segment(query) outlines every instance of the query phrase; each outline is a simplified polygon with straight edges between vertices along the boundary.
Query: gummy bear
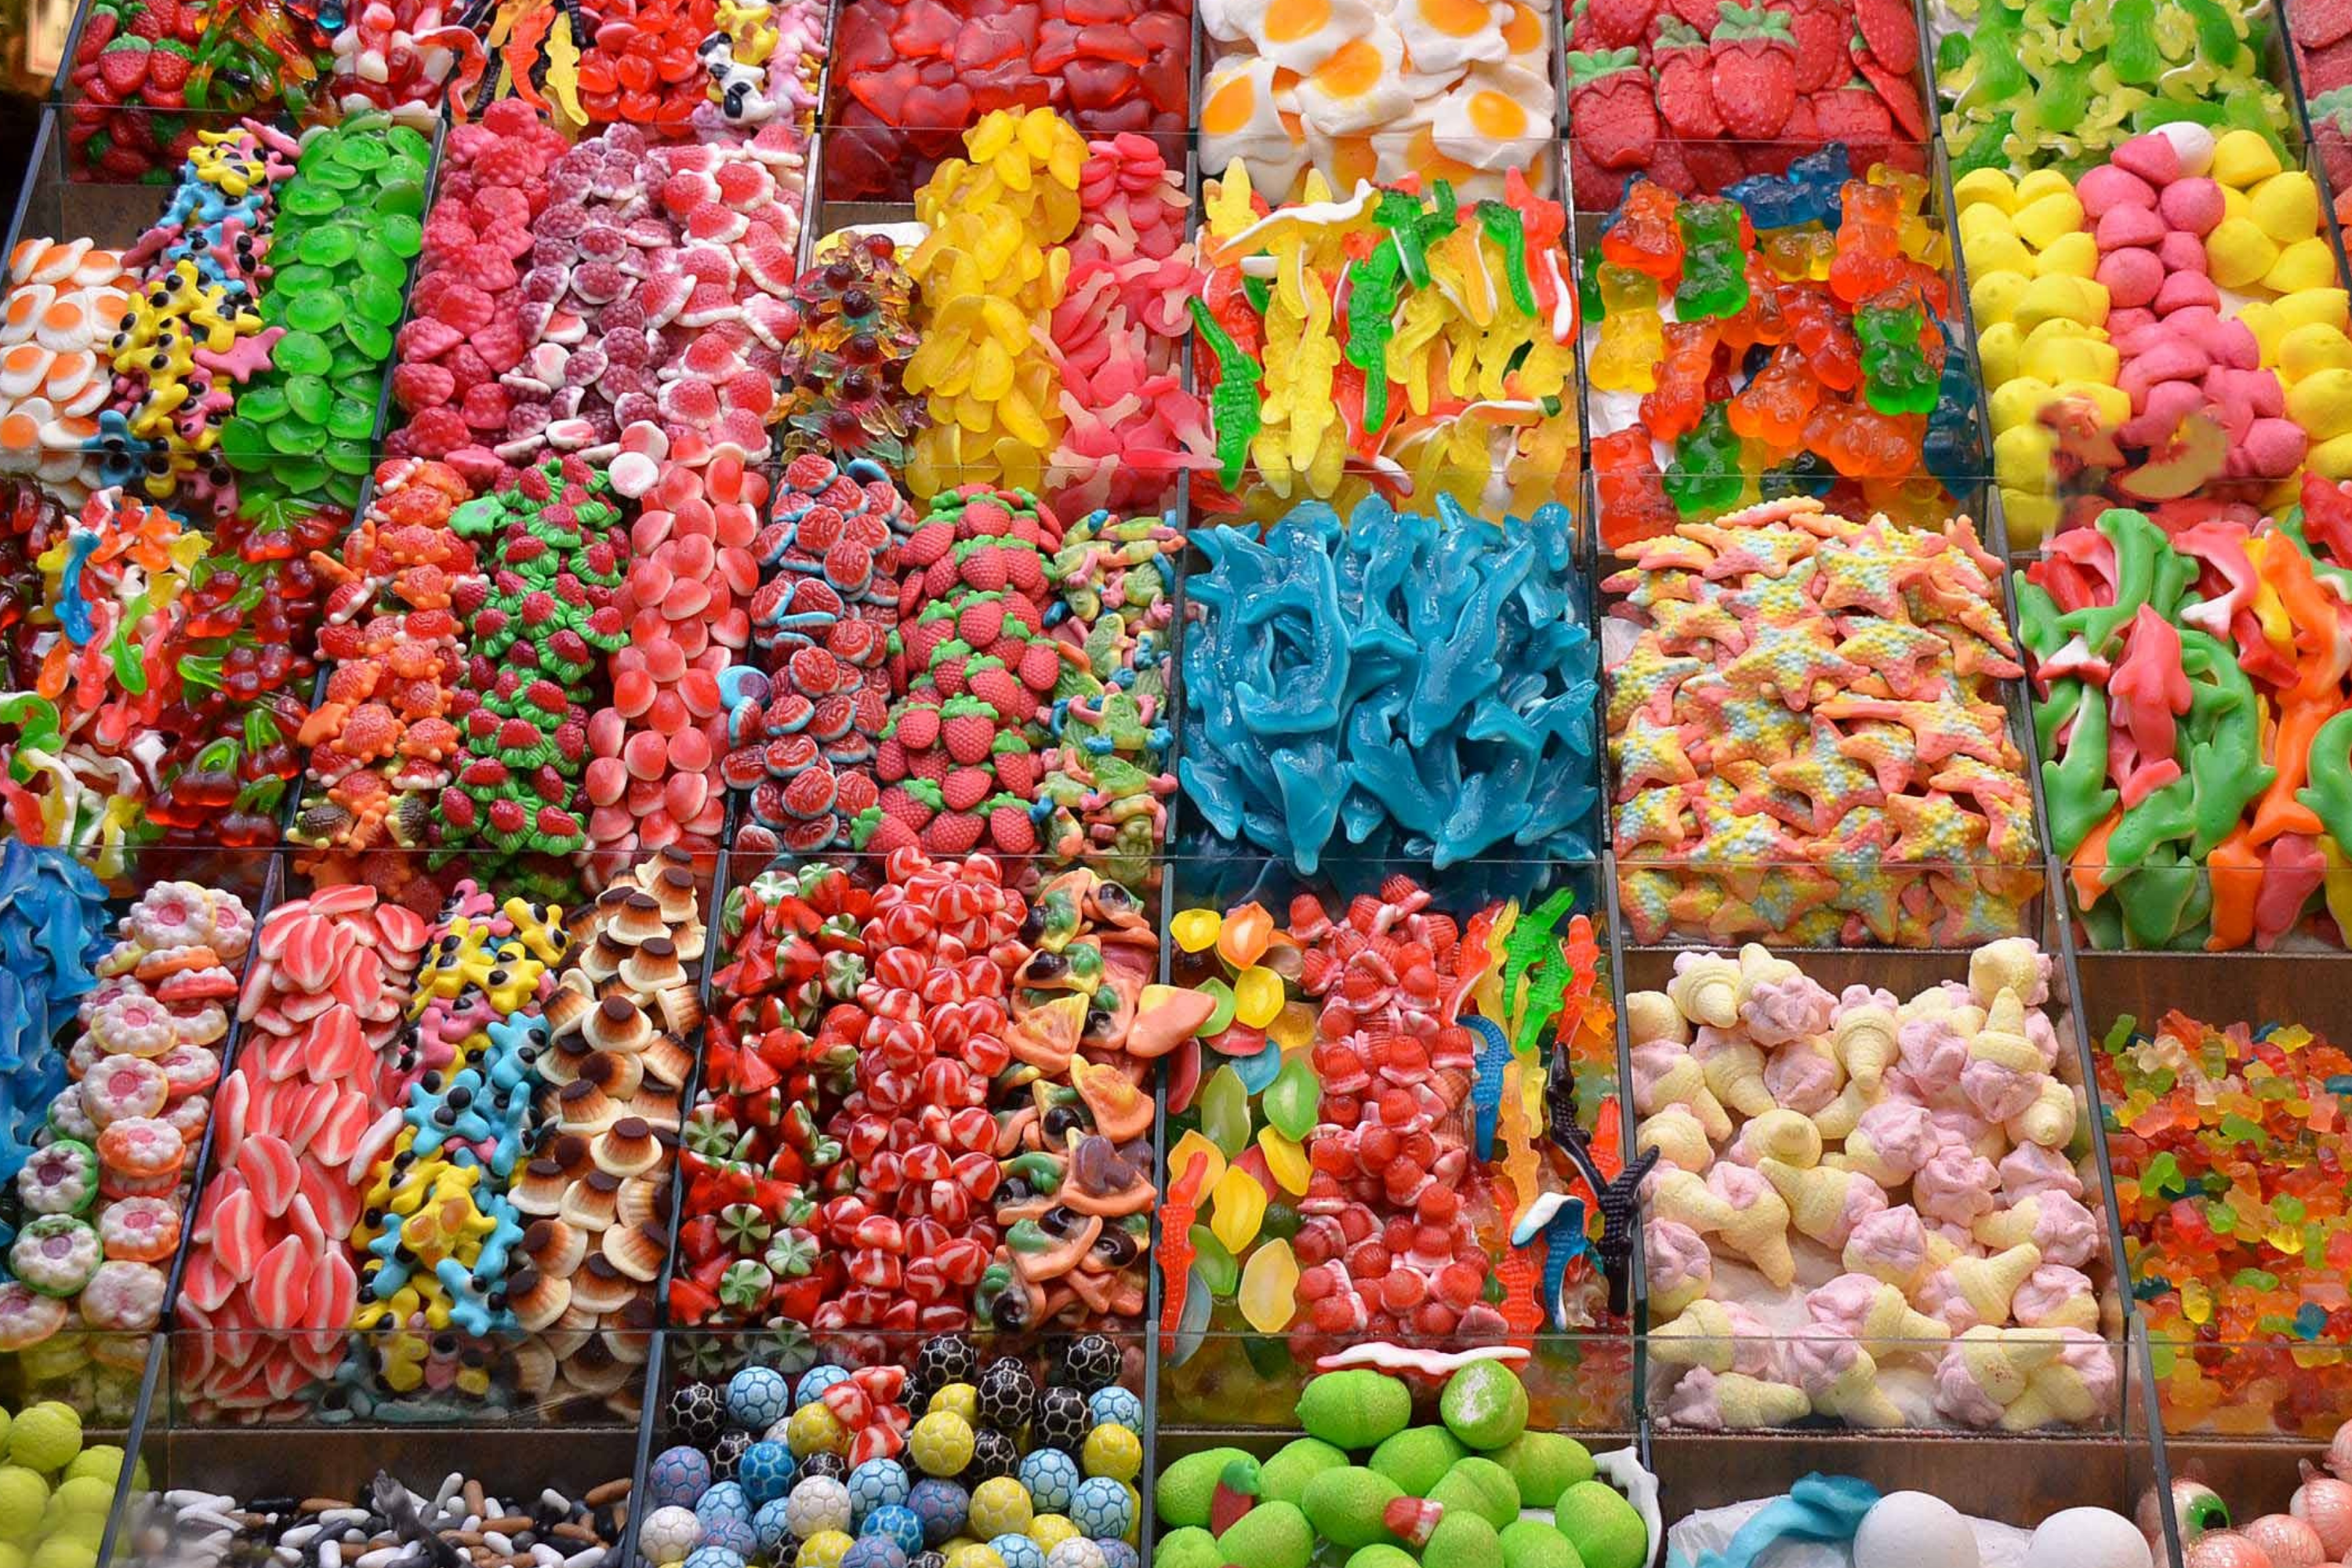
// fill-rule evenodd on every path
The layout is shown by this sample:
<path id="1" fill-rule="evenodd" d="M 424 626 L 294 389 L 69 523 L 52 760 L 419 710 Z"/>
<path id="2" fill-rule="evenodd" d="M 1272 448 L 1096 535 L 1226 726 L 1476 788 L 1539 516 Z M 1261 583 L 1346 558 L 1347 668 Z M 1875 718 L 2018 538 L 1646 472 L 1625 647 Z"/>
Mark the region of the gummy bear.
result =
<path id="1" fill-rule="evenodd" d="M 1683 204 L 1676 216 L 1683 248 L 1681 277 L 1674 297 L 1679 321 L 1735 315 L 1746 305 L 1748 294 L 1742 247 L 1745 216 L 1738 205 L 1715 197 L 1697 197 Z"/>
<path id="2" fill-rule="evenodd" d="M 1604 262 L 1600 270 L 1600 293 L 1605 310 L 1600 340 L 1589 366 L 1590 384 L 1600 390 L 1649 393 L 1655 388 L 1657 365 L 1665 353 L 1663 322 L 1657 309 L 1658 285 L 1654 276 L 1619 262 Z"/>
<path id="3" fill-rule="evenodd" d="M 1688 519 L 1735 505 L 1745 482 L 1740 437 L 1730 426 L 1727 405 L 1710 405 L 1694 427 L 1677 438 L 1675 456 L 1664 478 L 1664 489 L 1680 514 Z"/>
<path id="4" fill-rule="evenodd" d="M 1933 411 L 1937 402 L 1940 368 L 1931 363 L 1920 342 L 1927 323 L 1916 287 L 1907 282 L 1857 305 L 1853 324 L 1860 347 L 1864 397 L 1871 408 L 1884 414 L 1924 414 Z"/>

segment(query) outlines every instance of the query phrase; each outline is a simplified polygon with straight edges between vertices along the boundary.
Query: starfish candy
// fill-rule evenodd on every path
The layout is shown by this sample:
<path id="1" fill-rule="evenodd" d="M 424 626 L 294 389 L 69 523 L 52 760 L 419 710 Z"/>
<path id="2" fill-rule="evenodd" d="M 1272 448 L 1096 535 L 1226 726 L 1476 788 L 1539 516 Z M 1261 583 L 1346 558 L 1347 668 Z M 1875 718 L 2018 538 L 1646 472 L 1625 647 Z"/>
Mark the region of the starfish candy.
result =
<path id="1" fill-rule="evenodd" d="M 1633 712 L 1621 735 L 1611 742 L 1611 754 L 1617 766 L 1617 778 L 1621 791 L 1653 784 L 1682 784 L 1696 781 L 1698 773 L 1685 752 L 1683 726 L 1655 722 L 1647 708 Z"/>
<path id="2" fill-rule="evenodd" d="M 1908 700 L 1922 700 L 1942 695 L 1947 686 L 1940 670 L 1929 668 L 1949 657 L 1952 649 L 1946 639 L 1898 619 L 1858 619 L 1842 623 L 1846 632 L 1835 649 L 1839 657 L 1866 668 L 1881 679 L 1895 696 Z"/>
<path id="3" fill-rule="evenodd" d="M 1850 688 L 1868 673 L 1864 668 L 1839 656 L 1827 618 L 1817 616 L 1808 621 L 1784 625 L 1762 624 L 1748 649 L 1722 669 L 1726 683 L 1742 694 L 1774 692 L 1787 707 L 1801 711 L 1815 700 Z"/>
<path id="4" fill-rule="evenodd" d="M 1940 791 L 1923 795 L 1901 795 L 1889 799 L 1885 809 L 1899 833 L 1887 853 L 1890 859 L 1905 863 L 1960 864 L 1984 841 L 1987 830 L 1985 820 Z"/>
<path id="5" fill-rule="evenodd" d="M 1769 773 L 1775 784 L 1802 798 L 1810 806 L 1810 829 L 1818 834 L 1829 835 L 1853 806 L 1883 804 L 1885 796 L 1874 773 L 1853 759 L 1841 747 L 1842 737 L 1834 725 L 1818 719 L 1813 722 L 1806 749 L 1801 754 L 1770 765 Z"/>

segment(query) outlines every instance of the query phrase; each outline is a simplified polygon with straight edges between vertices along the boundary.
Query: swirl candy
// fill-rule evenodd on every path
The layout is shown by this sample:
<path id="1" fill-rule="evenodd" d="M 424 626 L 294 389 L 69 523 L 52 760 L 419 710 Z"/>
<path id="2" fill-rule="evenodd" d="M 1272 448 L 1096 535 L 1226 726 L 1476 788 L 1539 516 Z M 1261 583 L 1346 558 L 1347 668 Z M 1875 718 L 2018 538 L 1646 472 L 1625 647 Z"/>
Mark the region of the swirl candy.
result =
<path id="1" fill-rule="evenodd" d="M 1592 721 L 1598 652 L 1580 619 L 1581 584 L 1572 563 L 1569 511 L 1555 503 L 1498 525 L 1470 520 L 1449 496 L 1439 497 L 1437 517 L 1397 513 L 1376 496 L 1358 503 L 1346 527 L 1328 504 L 1297 507 L 1265 543 L 1240 528 L 1194 533 L 1211 565 L 1187 590 L 1200 620 L 1183 651 L 1190 702 L 1180 773 L 1185 792 L 1219 835 L 1259 845 L 1311 873 L 1338 834 L 1352 853 L 1433 858 L 1439 868 L 1509 844 L 1564 858 L 1584 858 L 1597 792 Z"/>
<path id="2" fill-rule="evenodd" d="M 1992 561 L 1964 518 L 1930 531 L 1837 518 L 1810 497 L 1764 504 L 1616 550 L 1629 567 L 1603 582 L 1633 637 L 1613 641 L 1608 719 L 1616 782 L 1614 828 L 1622 909 L 1641 942 L 1674 934 L 1769 935 L 1777 942 L 1965 945 L 2018 930 L 2023 901 L 2038 889 L 2032 795 L 1996 682 L 2021 673 L 2000 609 Z"/>
<path id="3" fill-rule="evenodd" d="M 1218 480 L 1225 491 L 1264 506 L 1297 494 L 1351 502 L 1369 482 L 1422 498 L 1448 495 L 1482 510 L 1491 500 L 1526 515 L 1545 501 L 1571 499 L 1578 421 L 1565 401 L 1570 395 L 1578 307 L 1561 244 L 1567 219 L 1559 204 L 1539 199 L 1514 171 L 1501 197 L 1458 203 L 1442 181 L 1431 195 L 1359 184 L 1346 200 L 1333 200 L 1319 174 L 1310 174 L 1301 202 L 1262 212 L 1244 165 L 1235 165 L 1204 196 L 1206 290 L 1190 308 L 1214 371 L 1205 371 Z M 1267 273 L 1280 285 L 1270 291 L 1251 279 Z"/>
<path id="4" fill-rule="evenodd" d="M 2337 1091 L 2352 1066 L 2343 1048 L 2300 1026 L 2208 1026 L 2176 1009 L 2146 1032 L 2122 1017 L 2095 1057 L 2119 1212 L 2137 1297 L 2147 1318 L 2167 1422 L 2252 1434 L 2330 1435 L 2348 1394 L 2342 1361 L 2311 1355 L 2304 1348 L 2352 1342 L 2352 1317 L 2340 1286 L 2352 1264 L 2352 1216 L 2346 1214 L 2345 1140 Z"/>
<path id="5" fill-rule="evenodd" d="M 228 1021 L 224 1003 L 236 993 L 236 971 L 252 936 L 251 921 L 240 900 L 186 883 L 163 882 L 151 889 L 122 918 L 118 942 L 94 966 L 98 982 L 76 1010 L 83 1033 L 68 1057 L 38 1148 L 16 1172 L 9 1211 L 13 1230 L 0 1295 L 13 1349 L 37 1342 L 65 1328 L 72 1307 L 89 1329 L 144 1331 L 159 1323 L 190 1179 L 186 1155 L 205 1133 Z M 93 1349 L 100 1356 L 142 1356 L 143 1344 L 100 1336 Z"/>
<path id="6" fill-rule="evenodd" d="M 2352 494 L 2306 473 L 2301 506 L 2269 522 L 2246 507 L 2175 501 L 2158 511 L 2179 533 L 2137 511 L 2108 510 L 2089 528 L 2064 531 L 2017 580 L 2020 625 L 2034 660 L 2035 706 L 2053 848 L 2073 862 L 2073 904 L 2097 946 L 2269 947 L 2305 922 L 2352 930 L 2342 846 L 2352 842 L 2352 721 L 2343 719 L 2352 647 L 2336 584 L 2344 582 Z"/>
<path id="7" fill-rule="evenodd" d="M 1836 996 L 1764 947 L 1678 955 L 1668 988 L 1626 998 L 1640 1145 L 1661 1155 L 1652 1188 L 1653 1239 L 1678 1274 L 1694 1272 L 1674 1258 L 1692 1236 L 1711 1240 L 1714 1258 L 1651 1342 L 1665 1384 L 1652 1404 L 1671 1424 L 1712 1429 L 1790 1423 L 1810 1414 L 1867 1427 L 1932 1424 L 1927 1412 L 1964 1426 L 2016 1431 L 2112 1419 L 2118 1376 L 2093 1276 L 2105 1252 L 2095 1194 L 2065 1157 L 2077 1123 L 2076 1092 L 2057 1076 L 2063 1043 L 2047 1013 L 2052 961 L 2025 938 L 2010 938 L 1976 950 L 1964 982 L 1948 981 L 1909 1000 L 1858 984 Z M 1676 1131 L 1694 1110 L 1696 1139 Z M 1803 1330 L 1781 1327 L 1801 1306 Z"/>
<path id="8" fill-rule="evenodd" d="M 2277 146 L 2289 129 L 2292 110 L 2263 73 L 2271 12 L 2241 0 L 2110 0 L 2086 11 L 2038 0 L 1946 0 L 1930 9 L 1942 136 L 1951 150 L 1955 175 L 1990 167 L 2021 174 L 2038 168 L 2080 171 L 2134 134 L 2175 122 L 2256 132 Z"/>
<path id="9" fill-rule="evenodd" d="M 87 450 L 100 429 L 96 416 L 112 393 L 112 378 L 97 348 L 108 328 L 122 319 L 138 279 L 119 252 L 94 248 L 82 240 L 63 244 L 28 237 L 12 253 L 5 300 L 0 300 L 0 471 L 34 477 L 68 505 L 79 506 L 101 477 Z"/>

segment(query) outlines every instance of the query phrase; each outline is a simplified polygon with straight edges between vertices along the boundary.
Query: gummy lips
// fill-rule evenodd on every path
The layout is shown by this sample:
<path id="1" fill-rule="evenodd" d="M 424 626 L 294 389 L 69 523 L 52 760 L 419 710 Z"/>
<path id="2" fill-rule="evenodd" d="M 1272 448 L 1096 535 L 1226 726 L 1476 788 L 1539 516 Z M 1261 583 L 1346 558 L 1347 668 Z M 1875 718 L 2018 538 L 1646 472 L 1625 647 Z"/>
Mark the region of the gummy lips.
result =
<path id="1" fill-rule="evenodd" d="M 1838 518 L 1810 499 L 1769 503 L 1616 550 L 1628 567 L 1602 583 L 1636 635 L 1613 647 L 1607 713 L 1615 784 L 1614 829 L 1622 912 L 1639 942 L 1764 935 L 1776 942 L 1959 945 L 2015 931 L 2022 901 L 2038 890 L 2032 800 L 1996 682 L 2022 673 L 2000 606 L 1996 571 L 1965 519 L 1931 531 Z"/>
<path id="2" fill-rule="evenodd" d="M 1264 847 L 1310 874 L 1328 850 L 1431 858 L 1441 867 L 1510 846 L 1568 859 L 1587 856 L 1597 786 L 1593 723 L 1598 654 L 1582 616 L 1567 508 L 1548 503 L 1526 521 L 1478 522 L 1442 495 L 1437 517 L 1398 513 L 1376 497 L 1359 503 L 1346 524 L 1322 502 L 1297 507 L 1264 544 L 1249 531 L 1225 527 L 1192 535 L 1211 563 L 1190 579 L 1187 601 L 1199 620 L 1185 643 L 1186 734 L 1179 772 L 1186 794 L 1218 835 Z"/>

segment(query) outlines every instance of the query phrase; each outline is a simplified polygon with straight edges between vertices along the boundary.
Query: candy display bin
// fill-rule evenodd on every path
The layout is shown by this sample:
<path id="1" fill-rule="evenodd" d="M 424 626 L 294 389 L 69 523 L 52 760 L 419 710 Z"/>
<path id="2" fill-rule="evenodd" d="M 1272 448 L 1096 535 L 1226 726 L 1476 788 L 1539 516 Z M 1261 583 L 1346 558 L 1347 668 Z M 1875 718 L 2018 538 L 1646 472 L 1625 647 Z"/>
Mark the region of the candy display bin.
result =
<path id="1" fill-rule="evenodd" d="M 450 1411 L 427 1426 L 234 1424 L 195 1418 L 171 1392 L 165 1371 L 140 1446 L 146 1468 L 146 1489 L 130 1500 L 116 1532 L 112 1563 L 213 1564 L 232 1554 L 226 1541 L 205 1539 L 216 1523 L 190 1510 L 224 1508 L 233 1526 L 275 1534 L 315 1522 L 326 1505 L 379 1509 L 371 1490 L 379 1474 L 397 1479 L 422 1499 L 420 1523 L 437 1530 L 521 1516 L 522 1522 L 498 1525 L 503 1535 L 531 1529 L 569 1556 L 620 1545 L 632 1523 L 628 1500 L 640 1459 L 637 1423 L 501 1430 L 485 1438 L 483 1422 Z M 413 1539 L 414 1524 L 395 1536 L 381 1517 L 334 1520 L 361 1528 L 370 1545 Z M 457 1515 L 444 1519 L 432 1505 L 445 1479 Z M 493 1499 L 507 1506 L 498 1516 L 483 1505 Z"/>
<path id="2" fill-rule="evenodd" d="M 2038 947 L 2018 940 L 1971 952 L 1782 952 L 1796 972 L 1751 946 L 1735 965 L 1658 948 L 1625 947 L 1626 1016 L 1643 1147 L 1656 1147 L 1670 1173 L 1653 1177 L 1647 1195 L 1646 1415 L 1660 1427 L 1846 1424 L 1909 1430 L 2016 1426 L 2095 1434 L 2121 1429 L 2136 1394 L 2116 1259 L 2123 1255 L 2101 1127 L 2089 1095 L 2083 1017 L 2058 931 L 2044 921 Z M 1973 1118 L 1993 1084 L 1979 1067 L 1978 1100 L 1950 1099 L 1943 1113 L 1979 1129 L 1976 1144 L 1918 1164 L 1881 1159 L 1877 1142 L 1905 1116 L 1846 1079 L 1842 1062 L 1878 1059 L 1866 1040 L 1884 997 L 1890 994 L 1905 1017 L 1930 1020 L 1953 1006 L 1979 1010 L 1946 1029 L 1905 1026 L 1914 1047 L 1885 1058 L 1903 1073 L 1966 1072 L 1955 1058 L 1937 1068 L 1925 1049 L 1933 1038 L 1980 1041 L 1988 1061 L 2018 1037 L 2012 1099 L 2035 1102 L 1998 1127 Z M 1834 1076 L 1781 1047 L 1767 1063 L 1748 1037 L 1775 1027 L 1775 996 L 1801 1013 L 1824 996 L 1835 999 L 1832 1038 L 1848 1040 Z M 1878 1287 L 1905 1277 L 1906 1228 L 1950 1215 L 1975 1227 L 1975 1247 L 1941 1279 L 1912 1282 L 1906 1305 Z M 1702 1076 L 1699 1055 L 1674 1042 L 1694 1016 L 1717 1016 L 1728 985 L 1740 993 L 1738 1031 L 1706 1030 L 1712 1051 L 1733 1050 Z M 1992 1400 L 1973 1394 L 2003 1354 L 2034 1373 Z M 1745 1230 L 1737 1216 L 1759 1206 L 1794 1216 L 1779 1231 Z M 1822 1152 L 1840 1147 L 1871 1174 L 1822 1165 Z M 1984 1346 L 1949 1342 L 1981 1321 L 1999 1331 Z M 1867 1376 L 1855 1364 L 1872 1350 L 1891 1375 Z"/>
<path id="3" fill-rule="evenodd" d="M 1155 1429 L 1145 1337 L 1123 1327 L 1083 1333 L 1056 1330 L 1039 1334 L 887 1330 L 809 1331 L 780 1325 L 740 1332 L 669 1331 L 646 1427 L 646 1512 L 699 1504 L 701 1513 L 730 1506 L 712 1490 L 713 1479 L 741 1487 L 746 1526 L 766 1531 L 774 1521 L 754 1514 L 788 1496 L 811 1517 L 835 1505 L 823 1486 L 803 1493 L 799 1487 L 816 1477 L 846 1485 L 838 1503 L 861 1520 L 887 1506 L 912 1510 L 903 1522 L 930 1541 L 1024 1532 L 1034 1514 L 1061 1514 L 1087 1536 L 1148 1541 Z M 645 1557 L 667 1562 L 655 1543 L 640 1542 Z"/>
<path id="4" fill-rule="evenodd" d="M 1160 1220 L 1159 1410 L 1170 1426 L 1279 1425 L 1318 1359 L 1359 1340 L 1391 1336 L 1435 1351 L 1509 1334 L 1538 1347 L 1530 1390 L 1559 1423 L 1602 1431 L 1630 1426 L 1629 1280 L 1622 1256 L 1613 1279 L 1600 1265 L 1616 1238 L 1591 1204 L 1578 1172 L 1588 1160 L 1608 1185 L 1627 1136 L 1607 948 L 1597 931 L 1599 870 L 1590 865 L 1474 861 L 1441 869 L 1406 861 L 1334 861 L 1309 878 L 1266 858 L 1179 859 L 1171 867 L 1171 978 L 1234 1002 L 1229 1022 L 1171 1058 L 1162 1137 L 1168 1173 Z M 1504 974 L 1463 978 L 1464 952 L 1480 944 L 1501 958 L 1516 995 L 1521 938 L 1541 928 L 1569 952 L 1528 971 L 1519 1005 L 1505 1006 Z M 1407 1034 L 1378 1037 L 1370 1060 L 1340 1046 L 1324 1022 L 1335 1010 L 1378 1018 L 1392 1008 Z M 1462 994 L 1459 1030 L 1410 1038 L 1428 994 Z"/>

